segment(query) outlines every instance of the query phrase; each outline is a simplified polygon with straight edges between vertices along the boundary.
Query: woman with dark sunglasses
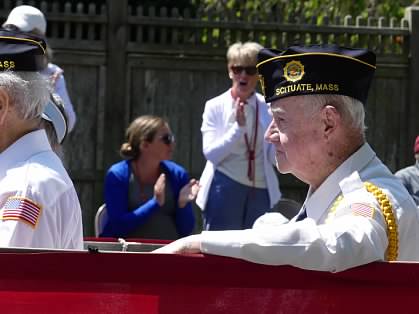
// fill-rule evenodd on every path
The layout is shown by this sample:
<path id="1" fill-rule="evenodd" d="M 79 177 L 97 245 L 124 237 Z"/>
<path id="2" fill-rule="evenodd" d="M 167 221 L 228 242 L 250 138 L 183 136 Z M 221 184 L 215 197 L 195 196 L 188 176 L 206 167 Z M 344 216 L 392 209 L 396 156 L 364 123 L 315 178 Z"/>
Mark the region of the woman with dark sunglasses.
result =
<path id="1" fill-rule="evenodd" d="M 272 119 L 262 95 L 255 91 L 258 79 L 256 67 L 257 55 L 262 46 L 253 42 L 242 43 L 238 42 L 229 47 L 227 54 L 227 66 L 229 77 L 232 82 L 231 88 L 222 94 L 206 102 L 201 130 L 203 139 L 203 152 L 207 160 L 206 166 L 200 179 L 201 188 L 196 201 L 198 205 L 203 211 L 203 225 L 205 230 L 245 229 L 250 228 L 258 217 L 271 210 L 281 197 L 278 180 L 273 165 L 275 164 L 274 149 L 272 145 L 265 142 L 263 138 L 266 130 Z"/>
<path id="2" fill-rule="evenodd" d="M 120 153 L 124 160 L 112 165 L 106 174 L 105 183 L 105 200 L 108 217 L 101 236 L 130 238 L 175 239 L 191 234 L 194 228 L 195 218 L 190 202 L 194 200 L 199 190 L 198 180 L 193 179 L 189 180 L 187 172 L 179 165 L 170 160 L 174 149 L 174 137 L 167 122 L 163 119 L 156 116 L 147 115 L 136 118 L 126 130 L 126 142 L 121 145 Z"/>

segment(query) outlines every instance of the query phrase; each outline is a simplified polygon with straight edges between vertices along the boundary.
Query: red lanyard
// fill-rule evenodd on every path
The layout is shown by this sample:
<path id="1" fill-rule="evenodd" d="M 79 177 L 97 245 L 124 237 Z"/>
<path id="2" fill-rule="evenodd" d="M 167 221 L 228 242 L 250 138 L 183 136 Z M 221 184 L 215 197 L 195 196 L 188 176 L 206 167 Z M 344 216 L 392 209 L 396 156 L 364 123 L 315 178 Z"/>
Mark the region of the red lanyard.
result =
<path id="1" fill-rule="evenodd" d="M 248 160 L 248 173 L 247 173 L 249 180 L 253 182 L 254 185 L 255 181 L 255 152 L 257 139 L 258 129 L 258 125 L 259 105 L 256 97 L 256 106 L 255 123 L 254 128 L 253 141 L 252 145 L 250 145 L 249 140 L 247 133 L 247 132 L 244 134 L 246 146 L 247 146 Z"/>

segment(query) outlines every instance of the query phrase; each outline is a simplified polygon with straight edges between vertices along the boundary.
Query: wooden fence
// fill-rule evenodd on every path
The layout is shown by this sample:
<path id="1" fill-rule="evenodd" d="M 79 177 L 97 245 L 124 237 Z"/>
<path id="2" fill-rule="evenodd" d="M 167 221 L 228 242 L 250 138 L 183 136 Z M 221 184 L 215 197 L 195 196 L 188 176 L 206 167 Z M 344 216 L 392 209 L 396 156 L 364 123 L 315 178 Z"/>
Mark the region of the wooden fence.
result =
<path id="1" fill-rule="evenodd" d="M 419 8 L 407 8 L 405 18 L 400 21 L 395 19 L 342 17 L 332 20 L 324 19 L 320 25 L 317 18 L 285 17 L 274 11 L 261 19 L 247 14 L 238 17 L 232 12 L 205 11 L 198 7 L 192 7 L 186 9 L 145 7 L 135 5 L 141 1 L 118 0 L 50 1 L 21 1 L 3 0 L 0 4 L 0 17 L 2 22 L 14 5 L 29 4 L 39 7 L 45 14 L 48 21 L 47 38 L 54 51 L 54 62 L 64 68 L 66 81 L 78 118 L 76 126 L 65 144 L 66 164 L 75 183 L 83 209 L 84 231 L 86 236 L 92 236 L 94 214 L 103 201 L 102 184 L 106 169 L 119 159 L 118 152 L 126 126 L 135 116 L 148 113 L 166 116 L 177 138 L 177 147 L 173 159 L 186 167 L 192 176 L 199 177 L 204 165 L 200 131 L 201 119 L 205 101 L 226 90 L 230 85 L 226 70 L 225 55 L 228 45 L 236 41 L 256 40 L 266 47 L 283 48 L 295 42 L 314 43 L 336 42 L 346 46 L 367 47 L 377 52 L 378 67 L 367 106 L 368 139 L 382 160 L 393 170 L 413 162 L 412 149 L 413 138 L 419 133 L 418 121 L 419 117 L 417 102 L 419 91 L 415 83 L 419 81 Z M 291 176 L 280 175 L 281 186 L 286 196 L 302 201 L 307 187 Z"/>

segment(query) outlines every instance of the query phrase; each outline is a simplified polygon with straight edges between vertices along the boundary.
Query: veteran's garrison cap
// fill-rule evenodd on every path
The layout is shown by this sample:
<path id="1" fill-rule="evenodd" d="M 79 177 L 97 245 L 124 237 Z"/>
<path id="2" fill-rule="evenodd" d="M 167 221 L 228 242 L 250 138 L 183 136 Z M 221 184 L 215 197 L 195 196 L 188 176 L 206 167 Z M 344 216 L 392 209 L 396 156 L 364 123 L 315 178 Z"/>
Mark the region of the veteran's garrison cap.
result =
<path id="1" fill-rule="evenodd" d="M 31 35 L 17 31 L 15 31 L 0 29 L 0 71 L 10 70 L 13 71 L 38 71 L 42 69 L 45 63 L 44 59 L 46 51 L 46 41 L 40 37 Z"/>
<path id="2" fill-rule="evenodd" d="M 262 89 L 267 103 L 284 97 L 311 94 L 337 94 L 349 96 L 359 100 L 365 104 L 376 66 L 376 58 L 374 53 L 365 49 L 356 49 L 341 47 L 334 45 L 314 45 L 310 46 L 292 46 L 283 51 L 272 49 L 263 49 L 259 51 L 257 68 Z"/>

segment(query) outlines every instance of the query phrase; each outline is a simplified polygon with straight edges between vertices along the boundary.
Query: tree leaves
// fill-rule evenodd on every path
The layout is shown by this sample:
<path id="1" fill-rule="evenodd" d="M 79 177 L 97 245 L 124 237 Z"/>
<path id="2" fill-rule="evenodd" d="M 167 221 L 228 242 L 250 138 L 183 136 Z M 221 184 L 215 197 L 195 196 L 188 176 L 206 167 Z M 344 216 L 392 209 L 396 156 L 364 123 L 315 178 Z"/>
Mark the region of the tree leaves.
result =
<path id="1" fill-rule="evenodd" d="M 399 18 L 403 17 L 405 7 L 413 3 L 412 1 L 402 0 L 398 1 L 392 0 L 299 0 L 249 0 L 245 1 L 241 0 L 192 0 L 193 5 L 204 9 L 204 11 L 213 10 L 219 13 L 232 10 L 235 11 L 235 16 L 240 17 L 245 17 L 250 21 L 255 19 L 262 21 L 266 18 L 274 11 L 279 11 L 283 16 L 285 21 L 290 21 L 294 18 L 298 17 L 308 19 L 314 16 L 322 20 L 327 16 L 331 20 L 348 15 L 368 17 L 368 16 L 377 17 L 383 16 L 388 18 L 393 17 Z"/>

